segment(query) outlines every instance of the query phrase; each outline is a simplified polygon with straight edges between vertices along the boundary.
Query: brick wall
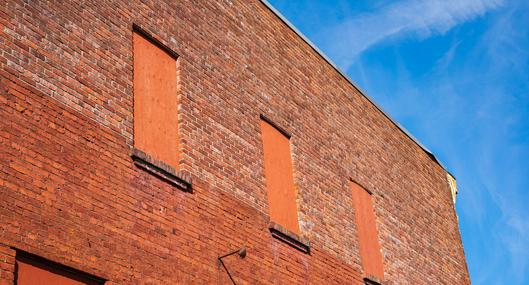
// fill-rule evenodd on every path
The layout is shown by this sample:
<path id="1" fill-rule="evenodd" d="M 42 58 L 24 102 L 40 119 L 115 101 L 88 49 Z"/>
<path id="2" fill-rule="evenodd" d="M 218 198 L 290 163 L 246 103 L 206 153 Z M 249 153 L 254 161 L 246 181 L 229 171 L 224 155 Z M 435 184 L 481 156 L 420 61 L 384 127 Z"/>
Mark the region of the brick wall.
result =
<path id="1" fill-rule="evenodd" d="M 14 247 L 109 280 L 113 284 L 230 284 L 227 275 L 217 267 L 216 257 L 244 245 L 248 247 L 247 258 L 228 257 L 225 262 L 239 284 L 359 284 L 363 277 L 349 183 L 351 178 L 372 192 L 384 262 L 385 284 L 470 284 L 445 170 L 423 151 L 278 18 L 259 1 L 82 1 L 38 1 L 28 2 L 7 0 L 0 4 L 0 236 L 1 283 L 11 276 L 4 255 L 14 256 Z M 130 156 L 133 141 L 132 24 L 137 24 L 179 55 L 180 82 L 179 109 L 180 170 L 193 178 L 193 193 L 185 192 L 135 166 Z M 264 115 L 293 135 L 290 139 L 301 234 L 311 242 L 311 252 L 307 255 L 270 235 L 259 115 Z"/>
<path id="2" fill-rule="evenodd" d="M 0 244 L 0 285 L 9 285 L 13 284 L 14 280 L 15 262 L 15 251 L 7 246 Z"/>

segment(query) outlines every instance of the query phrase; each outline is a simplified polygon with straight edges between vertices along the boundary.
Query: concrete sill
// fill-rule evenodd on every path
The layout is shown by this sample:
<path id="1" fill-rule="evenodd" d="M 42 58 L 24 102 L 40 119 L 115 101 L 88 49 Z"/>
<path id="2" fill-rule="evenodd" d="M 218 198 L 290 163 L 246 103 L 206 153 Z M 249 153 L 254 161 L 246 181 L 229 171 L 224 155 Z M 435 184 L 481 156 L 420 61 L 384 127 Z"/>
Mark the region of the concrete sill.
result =
<path id="1" fill-rule="evenodd" d="M 192 192 L 192 184 L 191 177 L 175 170 L 173 167 L 159 160 L 154 159 L 149 155 L 139 149 L 133 148 L 132 150 L 131 157 L 135 165 L 139 167 L 161 179 L 168 182 L 186 192 Z"/>
<path id="2" fill-rule="evenodd" d="M 270 222 L 269 229 L 273 237 L 278 239 L 284 242 L 298 250 L 307 254 L 310 254 L 310 243 L 308 239 L 304 237 L 298 235 L 286 229 L 280 225 L 274 222 Z"/>

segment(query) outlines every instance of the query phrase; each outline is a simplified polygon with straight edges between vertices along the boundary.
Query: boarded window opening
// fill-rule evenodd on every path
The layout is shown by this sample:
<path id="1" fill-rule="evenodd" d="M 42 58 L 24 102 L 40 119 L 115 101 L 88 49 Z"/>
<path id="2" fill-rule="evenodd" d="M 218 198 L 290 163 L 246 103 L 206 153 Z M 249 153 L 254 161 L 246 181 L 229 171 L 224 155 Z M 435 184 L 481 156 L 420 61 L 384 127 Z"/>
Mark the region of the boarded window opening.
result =
<path id="1" fill-rule="evenodd" d="M 174 53 L 171 53 L 158 42 L 139 29 L 135 29 L 133 33 L 134 79 L 134 147 L 146 153 L 156 159 L 164 162 L 177 169 L 179 157 L 178 142 L 178 121 L 177 110 L 178 76 L 177 59 Z"/>
<path id="2" fill-rule="evenodd" d="M 352 181 L 351 182 L 353 206 L 355 211 L 355 217 L 358 233 L 360 255 L 363 269 L 367 277 L 374 277 L 378 280 L 383 280 L 383 262 L 376 226 L 376 219 L 373 206 L 372 195 L 365 189 L 356 183 Z"/>
<path id="3" fill-rule="evenodd" d="M 65 285 L 95 285 L 104 284 L 105 280 L 77 270 L 69 267 L 64 266 L 59 264 L 31 254 L 23 252 L 17 252 L 16 261 L 16 285 L 44 285 L 48 284 Z"/>
<path id="4" fill-rule="evenodd" d="M 290 147 L 289 137 L 277 128 L 265 120 L 261 119 L 261 127 L 264 158 L 264 171 L 269 203 L 269 212 L 271 220 L 292 232 L 296 234 L 300 234 L 296 201 L 296 190 L 294 186 L 293 175 L 293 170 Z"/>

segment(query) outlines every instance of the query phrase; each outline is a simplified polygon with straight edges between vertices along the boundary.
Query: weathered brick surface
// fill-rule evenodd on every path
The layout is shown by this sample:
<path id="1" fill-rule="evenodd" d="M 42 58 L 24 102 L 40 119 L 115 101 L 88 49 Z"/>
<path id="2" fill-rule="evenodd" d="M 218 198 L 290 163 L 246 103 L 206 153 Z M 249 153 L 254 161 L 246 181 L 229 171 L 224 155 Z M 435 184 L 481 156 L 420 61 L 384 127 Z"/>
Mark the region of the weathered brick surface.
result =
<path id="1" fill-rule="evenodd" d="M 12 249 L 0 243 L 0 285 L 9 285 L 13 284 L 14 280 L 15 262 L 15 250 Z"/>
<path id="2" fill-rule="evenodd" d="M 351 177 L 373 193 L 387 284 L 469 284 L 469 279 L 453 206 L 444 170 L 436 163 L 259 1 L 81 1 L 6 1 L 0 3 L 0 243 L 21 249 L 110 280 L 114 284 L 228 284 L 227 275 L 216 267 L 216 256 L 243 245 L 248 246 L 248 258 L 227 257 L 226 263 L 240 284 L 359 284 L 362 277 L 354 215 L 348 182 Z M 192 176 L 193 193 L 184 192 L 136 167 L 130 157 L 132 145 L 132 23 L 145 29 L 180 55 L 179 127 L 181 171 Z M 270 236 L 259 123 L 259 114 L 265 115 L 293 135 L 291 140 L 301 233 L 311 241 L 311 255 L 306 255 Z M 1 283 L 10 278 L 8 265 L 0 271 Z M 0 258 L 6 254 L 0 246 Z"/>

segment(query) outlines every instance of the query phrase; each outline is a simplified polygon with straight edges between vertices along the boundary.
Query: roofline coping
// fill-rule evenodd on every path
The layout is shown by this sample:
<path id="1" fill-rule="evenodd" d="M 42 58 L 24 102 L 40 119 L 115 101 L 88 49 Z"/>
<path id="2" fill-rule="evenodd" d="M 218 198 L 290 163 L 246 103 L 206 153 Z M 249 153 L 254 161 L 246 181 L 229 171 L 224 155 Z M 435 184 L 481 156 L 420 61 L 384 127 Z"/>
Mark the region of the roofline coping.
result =
<path id="1" fill-rule="evenodd" d="M 434 154 L 419 141 L 405 128 L 401 124 L 396 121 L 387 113 L 361 88 L 346 74 L 329 58 L 314 44 L 287 19 L 274 7 L 266 0 L 258 0 L 262 3 L 271 11 L 293 31 L 304 41 L 321 57 L 329 64 L 345 79 L 363 96 L 372 104 L 399 129 L 422 149 L 430 157 L 440 166 L 448 173 L 453 177 L 452 173 L 444 166 Z"/>

